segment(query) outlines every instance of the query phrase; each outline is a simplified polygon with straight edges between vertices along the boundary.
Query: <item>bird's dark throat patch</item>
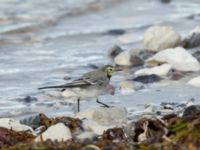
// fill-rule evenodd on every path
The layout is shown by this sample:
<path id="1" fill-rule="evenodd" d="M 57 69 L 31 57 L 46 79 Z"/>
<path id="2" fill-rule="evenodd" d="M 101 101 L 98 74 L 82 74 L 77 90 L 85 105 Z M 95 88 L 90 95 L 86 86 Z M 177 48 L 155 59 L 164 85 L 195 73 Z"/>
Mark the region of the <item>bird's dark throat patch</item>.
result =
<path id="1" fill-rule="evenodd" d="M 109 79 L 113 76 L 112 75 L 107 74 L 107 76 Z"/>

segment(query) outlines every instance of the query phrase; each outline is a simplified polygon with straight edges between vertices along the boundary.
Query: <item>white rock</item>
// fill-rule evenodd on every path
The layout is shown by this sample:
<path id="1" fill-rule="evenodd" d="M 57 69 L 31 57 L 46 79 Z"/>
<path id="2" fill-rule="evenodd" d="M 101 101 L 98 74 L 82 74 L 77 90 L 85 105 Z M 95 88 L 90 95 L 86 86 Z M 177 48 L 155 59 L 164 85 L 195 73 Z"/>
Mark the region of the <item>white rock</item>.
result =
<path id="1" fill-rule="evenodd" d="M 127 112 L 125 108 L 115 107 L 106 108 L 104 107 L 100 107 L 98 108 L 92 108 L 82 112 L 77 113 L 75 117 L 82 119 L 85 118 L 89 119 L 98 123 L 98 124 L 107 126 L 112 125 L 120 126 L 121 125 L 125 122 L 127 121 L 126 114 L 127 116 Z"/>
<path id="2" fill-rule="evenodd" d="M 77 113 L 75 117 L 78 118 L 83 119 L 83 126 L 85 130 L 93 131 L 95 134 L 99 135 L 103 134 L 103 132 L 110 128 L 119 127 L 121 127 L 127 120 L 126 116 L 127 114 L 125 108 L 112 107 L 110 108 L 101 107 L 99 108 L 91 108 L 85 111 Z"/>
<path id="3" fill-rule="evenodd" d="M 101 125 L 94 121 L 89 119 L 85 119 L 83 122 L 83 128 L 86 130 L 92 131 L 93 132 L 97 135 L 102 135 L 104 131 L 108 130 L 108 129 L 116 127 L 116 125 L 108 125 L 110 126 L 106 125 Z"/>
<path id="4" fill-rule="evenodd" d="M 146 62 L 150 64 L 155 65 L 162 63 L 167 63 L 171 65 L 172 67 L 172 68 L 176 69 L 180 71 L 199 71 L 200 69 L 200 64 L 196 58 L 194 57 L 188 52 L 183 48 L 181 47 L 176 47 L 178 48 L 171 49 L 167 49 L 159 52 L 152 57 L 148 59 L 147 60 Z"/>
<path id="5" fill-rule="evenodd" d="M 131 58 L 130 51 L 126 50 L 127 51 L 122 52 L 114 58 L 114 63 L 118 65 L 127 66 L 131 66 L 132 65 L 130 61 Z"/>
<path id="6" fill-rule="evenodd" d="M 200 76 L 199 76 L 197 77 L 196 77 L 192 79 L 190 81 L 189 80 L 187 84 L 197 87 L 200 87 Z"/>
<path id="7" fill-rule="evenodd" d="M 84 131 L 86 132 L 83 132 L 75 137 L 78 139 L 81 140 L 87 139 L 91 139 L 93 138 L 98 134 L 93 133 L 95 132 L 88 131 Z"/>
<path id="8" fill-rule="evenodd" d="M 61 141 L 65 141 L 71 139 L 72 137 L 71 133 L 69 128 L 67 127 L 62 123 L 58 123 L 58 124 L 50 126 L 47 130 L 37 137 L 35 140 L 37 142 L 41 141 L 41 139 L 45 141 L 48 139 L 52 140 L 53 142 L 54 140 Z"/>
<path id="9" fill-rule="evenodd" d="M 1 118 L 0 121 L 0 127 L 5 127 L 3 128 L 11 129 L 15 131 L 32 131 L 30 132 L 34 133 L 33 129 L 30 127 L 26 125 L 22 124 L 20 124 L 20 122 L 16 120 L 9 118 Z"/>
<path id="10" fill-rule="evenodd" d="M 171 69 L 171 65 L 167 64 L 162 64 L 164 65 L 154 67 L 152 68 L 147 68 L 141 69 L 137 71 L 134 73 L 136 77 L 137 76 L 150 75 L 154 74 L 160 76 L 166 76 L 169 72 Z"/>
<path id="11" fill-rule="evenodd" d="M 146 32 L 144 34 L 144 45 L 145 49 L 149 50 L 150 51 L 157 51 L 162 50 L 167 48 L 171 48 L 175 47 L 179 44 L 180 40 L 181 39 L 179 34 L 175 32 L 173 28 L 169 26 L 153 26 L 149 28 L 148 28 Z"/>
<path id="12" fill-rule="evenodd" d="M 127 50 L 122 52 L 114 58 L 114 63 L 121 66 L 138 66 L 143 64 L 143 60 L 137 56 L 138 49 L 137 51 L 137 49 L 133 49 L 131 50 Z"/>

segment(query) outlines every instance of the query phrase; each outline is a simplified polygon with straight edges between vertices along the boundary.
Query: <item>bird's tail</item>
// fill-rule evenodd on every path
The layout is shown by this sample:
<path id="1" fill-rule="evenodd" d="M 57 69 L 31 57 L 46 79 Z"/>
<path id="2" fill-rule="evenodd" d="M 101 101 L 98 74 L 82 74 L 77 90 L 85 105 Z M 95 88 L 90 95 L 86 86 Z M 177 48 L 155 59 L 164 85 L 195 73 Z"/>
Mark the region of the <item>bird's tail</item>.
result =
<path id="1" fill-rule="evenodd" d="M 49 86 L 37 88 L 40 90 L 43 89 L 56 88 L 66 88 L 66 85 L 59 85 L 57 86 Z"/>

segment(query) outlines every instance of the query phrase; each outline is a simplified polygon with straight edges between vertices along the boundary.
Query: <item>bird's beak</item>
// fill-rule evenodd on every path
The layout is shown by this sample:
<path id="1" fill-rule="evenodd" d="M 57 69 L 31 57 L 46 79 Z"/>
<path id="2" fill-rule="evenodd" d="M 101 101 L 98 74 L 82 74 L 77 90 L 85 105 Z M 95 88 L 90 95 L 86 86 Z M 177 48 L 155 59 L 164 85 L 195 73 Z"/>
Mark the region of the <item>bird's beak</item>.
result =
<path id="1" fill-rule="evenodd" d="M 122 67 L 116 66 L 115 69 L 115 71 L 122 71 L 124 69 Z"/>

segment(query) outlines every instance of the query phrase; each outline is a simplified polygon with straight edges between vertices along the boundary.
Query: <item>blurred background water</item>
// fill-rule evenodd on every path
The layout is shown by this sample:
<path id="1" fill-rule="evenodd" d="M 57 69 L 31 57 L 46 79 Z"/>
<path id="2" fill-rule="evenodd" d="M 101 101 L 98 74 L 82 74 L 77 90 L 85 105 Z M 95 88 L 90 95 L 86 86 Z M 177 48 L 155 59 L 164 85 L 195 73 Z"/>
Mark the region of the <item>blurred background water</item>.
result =
<path id="1" fill-rule="evenodd" d="M 0 0 L 0 99 L 0 117 L 11 116 L 16 117 L 30 115 L 40 112 L 44 112 L 53 115 L 65 114 L 69 115 L 73 114 L 73 106 L 65 103 L 57 99 L 48 100 L 41 96 L 46 94 L 36 89 L 41 86 L 60 84 L 67 81 L 63 80 L 64 76 L 68 76 L 74 79 L 78 77 L 82 74 L 92 69 L 92 65 L 100 66 L 104 64 L 111 63 L 107 57 L 108 49 L 116 43 L 124 48 L 137 48 L 142 46 L 143 32 L 151 25 L 158 24 L 171 25 L 183 36 L 187 35 L 195 26 L 199 25 L 200 19 L 200 4 L 199 0 L 174 0 L 164 3 L 158 0 L 60 0 Z M 106 95 L 101 97 L 102 101 L 107 102 L 108 104 L 124 106 L 136 112 L 140 109 L 139 104 L 154 103 L 159 103 L 165 101 L 173 102 L 186 101 L 192 97 L 199 101 L 200 94 L 199 89 L 188 87 L 183 84 L 176 84 L 172 86 L 166 86 L 160 87 L 154 86 L 147 90 L 136 92 L 130 95 L 121 95 L 118 91 L 114 96 Z M 119 81 L 125 79 L 127 75 L 120 74 L 113 78 L 112 83 L 118 88 Z M 85 110 L 89 106 L 94 107 L 98 107 L 93 100 L 88 102 L 82 102 L 81 109 Z M 28 103 L 19 99 L 27 96 L 40 97 Z M 125 31 L 125 35 L 119 35 L 114 31 Z"/>

